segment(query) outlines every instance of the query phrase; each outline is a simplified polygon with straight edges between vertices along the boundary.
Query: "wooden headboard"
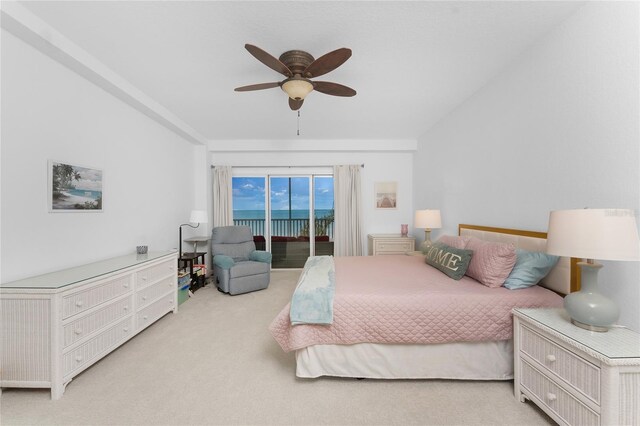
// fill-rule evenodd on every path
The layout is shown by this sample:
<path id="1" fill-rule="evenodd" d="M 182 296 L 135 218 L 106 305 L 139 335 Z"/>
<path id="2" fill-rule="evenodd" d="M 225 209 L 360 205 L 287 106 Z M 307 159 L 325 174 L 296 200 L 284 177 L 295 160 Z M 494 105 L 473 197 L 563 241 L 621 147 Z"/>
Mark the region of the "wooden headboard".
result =
<path id="1" fill-rule="evenodd" d="M 537 251 L 544 252 L 546 248 L 546 243 L 547 233 L 541 232 L 529 231 L 464 224 L 460 224 L 458 228 L 458 234 L 461 236 L 473 236 L 482 240 L 487 241 L 505 243 L 513 243 L 515 247 L 531 251 Z M 577 265 L 578 259 L 565 257 L 561 257 L 558 263 L 545 278 L 541 281 L 540 285 L 563 295 L 580 290 L 580 282 L 579 269 Z"/>

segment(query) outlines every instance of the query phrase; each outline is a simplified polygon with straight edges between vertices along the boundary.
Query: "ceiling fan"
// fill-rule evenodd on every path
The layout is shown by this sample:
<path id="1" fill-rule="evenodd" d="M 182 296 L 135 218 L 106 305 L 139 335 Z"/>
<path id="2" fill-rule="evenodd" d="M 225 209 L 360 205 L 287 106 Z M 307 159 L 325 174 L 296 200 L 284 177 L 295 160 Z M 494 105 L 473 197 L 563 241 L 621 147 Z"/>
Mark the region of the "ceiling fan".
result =
<path id="1" fill-rule="evenodd" d="M 326 94 L 336 96 L 351 97 L 356 95 L 356 91 L 346 86 L 335 83 L 323 81 L 311 81 L 310 79 L 329 73 L 344 63 L 351 57 L 352 51 L 347 48 L 340 48 L 315 59 L 311 54 L 300 50 L 293 50 L 285 52 L 278 59 L 258 47 L 246 43 L 245 48 L 257 59 L 270 68 L 286 76 L 285 80 L 278 82 L 256 84 L 234 88 L 236 92 L 252 91 L 280 87 L 289 97 L 289 105 L 292 110 L 298 110 L 303 104 L 305 97 L 313 90 Z"/>

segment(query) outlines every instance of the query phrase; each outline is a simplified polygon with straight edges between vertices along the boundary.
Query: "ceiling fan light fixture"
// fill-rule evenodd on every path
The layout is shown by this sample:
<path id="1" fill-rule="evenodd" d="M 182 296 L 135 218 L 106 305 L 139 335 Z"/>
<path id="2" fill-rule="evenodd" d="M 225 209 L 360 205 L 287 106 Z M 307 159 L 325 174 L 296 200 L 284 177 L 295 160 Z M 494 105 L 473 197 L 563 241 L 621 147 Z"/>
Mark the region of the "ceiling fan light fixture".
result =
<path id="1" fill-rule="evenodd" d="M 284 92 L 292 99 L 297 100 L 304 100 L 307 95 L 314 89 L 312 83 L 305 79 L 299 78 L 293 78 L 287 80 L 283 83 L 281 87 Z"/>

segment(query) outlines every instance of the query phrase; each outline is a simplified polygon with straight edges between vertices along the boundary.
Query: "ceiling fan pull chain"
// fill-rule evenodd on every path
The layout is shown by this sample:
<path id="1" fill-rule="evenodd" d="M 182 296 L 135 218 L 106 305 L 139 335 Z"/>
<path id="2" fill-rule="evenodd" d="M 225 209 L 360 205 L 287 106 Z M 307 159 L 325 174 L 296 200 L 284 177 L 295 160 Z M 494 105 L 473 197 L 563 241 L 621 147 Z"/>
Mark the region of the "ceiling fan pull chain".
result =
<path id="1" fill-rule="evenodd" d="M 300 133 L 300 110 L 298 110 L 297 113 L 297 134 L 299 137 Z"/>

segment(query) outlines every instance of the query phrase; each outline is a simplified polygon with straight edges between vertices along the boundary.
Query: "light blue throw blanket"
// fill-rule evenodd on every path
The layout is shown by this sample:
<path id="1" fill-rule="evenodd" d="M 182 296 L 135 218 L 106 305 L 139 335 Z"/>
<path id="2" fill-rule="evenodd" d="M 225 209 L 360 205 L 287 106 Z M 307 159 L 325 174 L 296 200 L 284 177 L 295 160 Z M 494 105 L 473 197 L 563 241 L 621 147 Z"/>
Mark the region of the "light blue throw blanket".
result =
<path id="1" fill-rule="evenodd" d="M 334 261 L 332 256 L 314 256 L 307 259 L 304 268 L 292 297 L 290 308 L 290 320 L 292 325 L 305 324 L 332 324 L 333 320 L 333 301 L 335 290 L 335 270 Z"/>

